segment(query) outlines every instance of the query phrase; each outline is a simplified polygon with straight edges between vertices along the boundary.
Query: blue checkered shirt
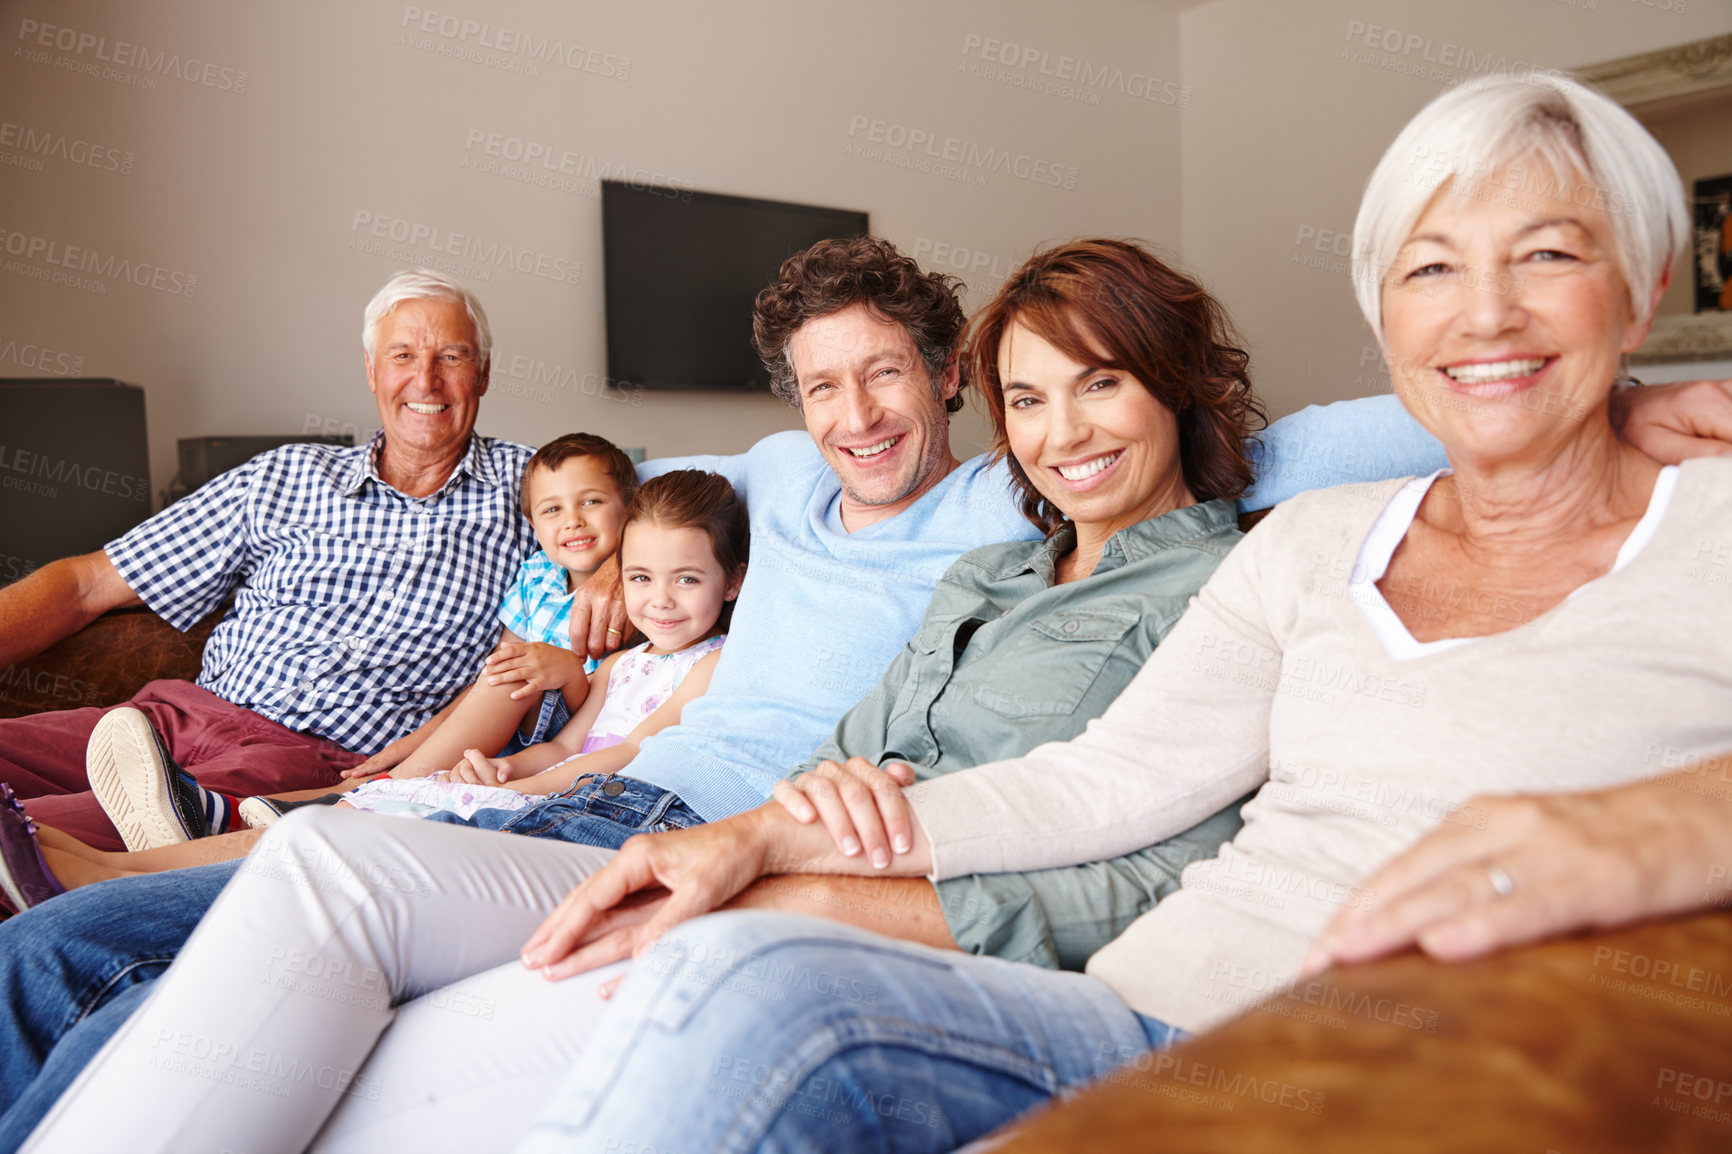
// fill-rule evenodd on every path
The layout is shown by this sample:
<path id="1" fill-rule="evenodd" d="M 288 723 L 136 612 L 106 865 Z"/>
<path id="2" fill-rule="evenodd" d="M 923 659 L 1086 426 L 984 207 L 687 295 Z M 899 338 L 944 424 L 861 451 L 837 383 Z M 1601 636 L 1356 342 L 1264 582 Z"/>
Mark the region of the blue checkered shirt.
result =
<path id="1" fill-rule="evenodd" d="M 573 596 L 570 591 L 567 571 L 549 558 L 543 550 L 537 549 L 522 565 L 515 581 L 499 607 L 498 622 L 526 641 L 543 643 L 571 650 L 569 627 Z"/>
<path id="2" fill-rule="evenodd" d="M 423 499 L 406 496 L 381 481 L 374 467 L 382 433 L 365 447 L 292 444 L 257 457 L 211 481 L 105 547 L 121 576 L 151 609 L 182 631 L 209 614 L 233 592 L 234 604 L 205 645 L 199 686 L 297 731 L 324 737 L 356 752 L 371 752 L 419 726 L 471 680 L 499 634 L 495 610 L 534 537 L 519 507 L 519 482 L 530 448 L 478 435 L 444 487 Z"/>

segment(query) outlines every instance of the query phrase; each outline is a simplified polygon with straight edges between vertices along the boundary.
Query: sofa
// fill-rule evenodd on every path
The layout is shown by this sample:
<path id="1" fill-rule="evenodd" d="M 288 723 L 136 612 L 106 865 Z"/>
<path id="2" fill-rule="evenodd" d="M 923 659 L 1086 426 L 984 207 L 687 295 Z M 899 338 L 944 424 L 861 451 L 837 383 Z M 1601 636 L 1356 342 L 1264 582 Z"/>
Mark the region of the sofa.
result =
<path id="1" fill-rule="evenodd" d="M 1324 975 L 1316 982 L 1271 997 L 1228 1024 L 1163 1054 L 1151 1054 L 1012 1128 L 1000 1150 L 1023 1153 L 1151 1150 L 1230 1154 L 1285 1152 L 1523 1151 L 1527 1154 L 1652 1151 L 1732 1151 L 1732 912 L 1715 911 L 1515 950 L 1476 962 L 1445 967 L 1412 954 Z M 138 608 L 112 612 L 37 657 L 0 671 L 0 716 L 118 702 L 154 678 L 196 676 L 203 644 L 220 613 L 182 634 Z"/>

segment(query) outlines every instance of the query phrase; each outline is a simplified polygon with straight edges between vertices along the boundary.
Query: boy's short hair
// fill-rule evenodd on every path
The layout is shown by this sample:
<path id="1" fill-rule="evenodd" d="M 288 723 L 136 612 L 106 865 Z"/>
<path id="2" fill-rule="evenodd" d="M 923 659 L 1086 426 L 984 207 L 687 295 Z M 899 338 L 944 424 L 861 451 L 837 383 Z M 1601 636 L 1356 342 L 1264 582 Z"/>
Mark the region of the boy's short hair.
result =
<path id="1" fill-rule="evenodd" d="M 525 516 L 530 515 L 529 478 L 537 468 L 556 470 L 569 460 L 581 457 L 595 457 L 600 463 L 603 470 L 614 482 L 623 502 L 630 502 L 636 486 L 636 468 L 624 451 L 605 438 L 592 433 L 580 432 L 562 435 L 538 448 L 525 465 L 520 486 L 520 507 Z"/>

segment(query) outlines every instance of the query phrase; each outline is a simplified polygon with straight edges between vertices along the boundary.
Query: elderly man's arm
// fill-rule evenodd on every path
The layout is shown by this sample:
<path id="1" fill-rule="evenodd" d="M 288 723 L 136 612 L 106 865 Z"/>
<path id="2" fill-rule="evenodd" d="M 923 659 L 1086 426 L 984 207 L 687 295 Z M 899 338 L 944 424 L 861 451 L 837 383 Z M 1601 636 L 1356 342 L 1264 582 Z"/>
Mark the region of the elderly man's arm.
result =
<path id="1" fill-rule="evenodd" d="M 0 591 L 0 665 L 8 665 L 32 656 L 76 632 L 110 609 L 143 603 L 138 595 L 127 585 L 103 550 L 53 562 Z"/>

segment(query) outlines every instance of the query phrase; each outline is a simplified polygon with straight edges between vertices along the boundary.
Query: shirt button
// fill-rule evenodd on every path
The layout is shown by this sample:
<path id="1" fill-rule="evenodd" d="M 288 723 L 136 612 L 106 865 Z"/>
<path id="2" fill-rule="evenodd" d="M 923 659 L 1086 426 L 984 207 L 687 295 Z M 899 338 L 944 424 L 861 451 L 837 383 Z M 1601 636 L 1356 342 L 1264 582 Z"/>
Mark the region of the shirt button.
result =
<path id="1" fill-rule="evenodd" d="M 310 679 L 304 679 L 299 684 L 299 689 L 304 692 L 310 692 L 314 687 L 314 682 Z"/>
<path id="2" fill-rule="evenodd" d="M 1064 622 L 1062 626 L 1062 631 L 1067 634 L 1072 634 L 1076 633 L 1079 627 L 1079 621 L 1072 619 Z"/>

